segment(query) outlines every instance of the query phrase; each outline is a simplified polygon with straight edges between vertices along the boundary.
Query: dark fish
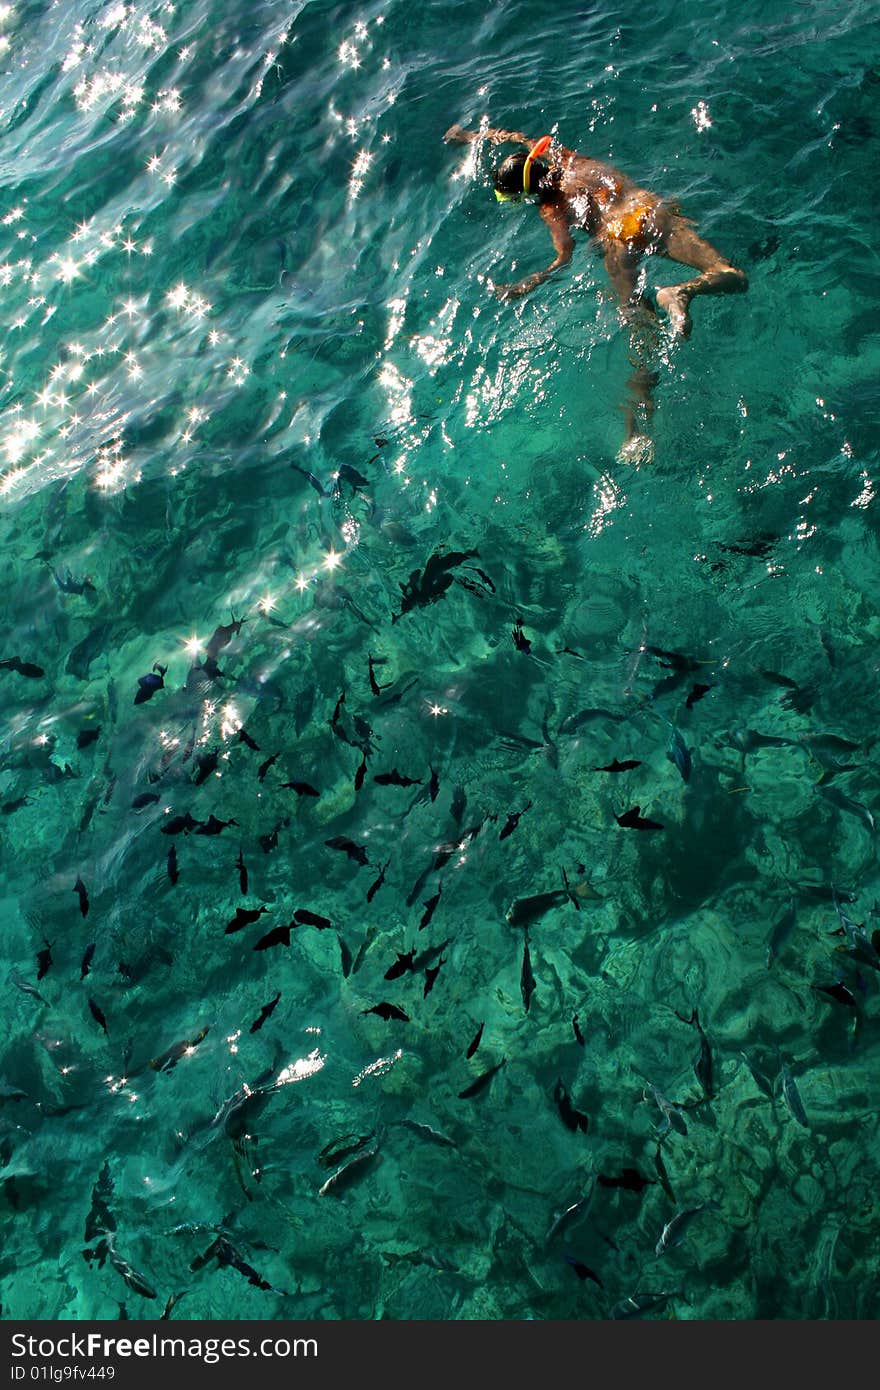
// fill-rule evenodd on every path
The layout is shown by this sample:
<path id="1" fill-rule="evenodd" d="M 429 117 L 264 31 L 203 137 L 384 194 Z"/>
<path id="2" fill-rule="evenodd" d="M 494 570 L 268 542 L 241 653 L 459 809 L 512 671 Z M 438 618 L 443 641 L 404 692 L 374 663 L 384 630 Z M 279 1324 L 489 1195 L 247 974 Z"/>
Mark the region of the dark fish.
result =
<path id="1" fill-rule="evenodd" d="M 51 944 L 47 941 L 45 947 L 37 953 L 37 958 L 38 966 L 36 979 L 39 981 L 47 974 L 52 965 L 53 961 L 51 953 Z"/>
<path id="2" fill-rule="evenodd" d="M 690 1209 L 679 1212 L 664 1225 L 655 1247 L 655 1253 L 658 1257 L 682 1243 L 688 1228 L 696 1217 L 703 1211 L 707 1209 L 718 1210 L 717 1203 L 713 1202 L 707 1202 Z"/>
<path id="3" fill-rule="evenodd" d="M 583 1281 L 589 1279 L 596 1283 L 599 1287 L 604 1289 L 604 1285 L 598 1275 L 575 1257 L 565 1254 L 564 1259 L 573 1269 L 579 1280 Z"/>
<path id="4" fill-rule="evenodd" d="M 375 1131 L 364 1135 L 349 1133 L 331 1141 L 321 1150 L 317 1157 L 317 1161 L 320 1166 L 327 1168 L 338 1168 L 347 1158 L 363 1149 L 375 1138 Z"/>
<path id="5" fill-rule="evenodd" d="M 0 813 L 7 815 L 13 814 L 20 809 L 29 803 L 29 799 L 26 795 L 19 798 L 12 799 L 0 805 Z"/>
<path id="6" fill-rule="evenodd" d="M 729 737 L 731 744 L 744 754 L 751 752 L 764 747 L 780 747 L 793 746 L 793 741 L 782 737 L 766 735 L 754 730 L 741 728 L 730 731 Z"/>
<path id="7" fill-rule="evenodd" d="M 407 787 L 415 785 L 422 785 L 422 779 L 413 779 L 400 773 L 395 767 L 390 772 L 377 774 L 373 776 L 373 781 L 380 785 L 391 785 L 401 787 Z"/>
<path id="8" fill-rule="evenodd" d="M 687 709 L 692 709 L 694 704 L 703 698 L 714 686 L 710 684 L 695 683 L 692 688 L 685 702 Z"/>
<path id="9" fill-rule="evenodd" d="M 827 800 L 841 809 L 849 811 L 859 818 L 873 834 L 876 828 L 874 815 L 868 807 L 848 796 L 836 787 L 822 785 L 818 787 L 820 794 Z"/>
<path id="10" fill-rule="evenodd" d="M 178 1293 L 174 1293 L 170 1295 L 167 1301 L 163 1312 L 160 1316 L 160 1320 L 169 1320 L 172 1310 L 181 1299 L 186 1296 L 187 1291 L 185 1290 Z"/>
<path id="11" fill-rule="evenodd" d="M 234 934 L 257 921 L 261 915 L 265 914 L 269 909 L 265 906 L 261 906 L 253 911 L 241 907 L 237 908 L 234 918 L 230 920 L 224 929 L 224 934 Z"/>
<path id="12" fill-rule="evenodd" d="M 367 761 L 365 753 L 355 773 L 354 782 L 355 791 L 359 791 L 361 788 L 365 779 L 367 767 Z"/>
<path id="13" fill-rule="evenodd" d="M 505 918 L 510 926 L 527 926 L 538 920 L 551 910 L 571 900 L 571 895 L 566 889 L 558 889 L 515 900 L 507 910 Z"/>
<path id="14" fill-rule="evenodd" d="M 262 1007 L 259 1016 L 250 1026 L 250 1034 L 259 1031 L 272 1014 L 281 998 L 281 990 L 274 996 L 275 997 Z"/>
<path id="15" fill-rule="evenodd" d="M 258 780 L 262 783 L 270 769 L 276 761 L 280 754 L 278 752 L 270 756 L 262 763 L 258 769 Z"/>
<path id="16" fill-rule="evenodd" d="M 179 875 L 176 846 L 172 845 L 168 852 L 166 864 L 167 873 L 172 886 L 176 885 Z"/>
<path id="17" fill-rule="evenodd" d="M 859 1005 L 856 997 L 842 981 L 837 981 L 830 985 L 814 985 L 810 987 L 815 991 L 820 992 L 839 1003 L 851 1008 L 855 1008 Z"/>
<path id="18" fill-rule="evenodd" d="M 446 962 L 446 958 L 441 956 L 436 966 L 425 969 L 425 981 L 423 993 L 423 997 L 426 998 L 433 988 L 437 977 L 441 968 Z"/>
<path id="19" fill-rule="evenodd" d="M 327 490 L 313 472 L 304 469 L 295 463 L 291 463 L 291 467 L 305 477 L 321 499 L 325 499 L 331 497 L 331 492 Z"/>
<path id="20" fill-rule="evenodd" d="M 727 553 L 764 559 L 770 555 L 773 543 L 779 540 L 779 536 L 771 533 L 766 533 L 759 536 L 756 540 L 741 542 L 737 544 L 727 544 L 719 543 L 719 549 Z M 779 239 L 774 235 L 767 238 L 764 246 L 770 245 L 770 251 L 764 250 L 763 255 L 771 254 L 779 245 Z M 750 254 L 760 243 L 754 243 L 749 249 Z"/>
<path id="21" fill-rule="evenodd" d="M 663 824 L 641 817 L 640 813 L 641 809 L 640 805 L 636 805 L 621 816 L 615 814 L 615 818 L 619 826 L 643 831 L 664 829 Z"/>
<path id="22" fill-rule="evenodd" d="M 367 953 L 377 937 L 378 928 L 374 924 L 368 926 L 363 940 L 360 945 L 357 952 L 352 966 L 351 973 L 353 974 L 357 973 L 363 963 Z"/>
<path id="23" fill-rule="evenodd" d="M 346 691 L 344 688 L 339 696 L 335 705 L 333 713 L 329 722 L 334 731 L 339 723 L 343 706 L 346 698 Z M 346 737 L 344 741 L 348 741 Z"/>
<path id="24" fill-rule="evenodd" d="M 295 780 L 281 784 L 282 789 L 293 789 L 298 796 L 320 797 L 320 792 L 307 782 Z"/>
<path id="25" fill-rule="evenodd" d="M 559 1213 L 553 1221 L 544 1239 L 545 1246 L 549 1245 L 551 1241 L 576 1220 L 587 1212 L 592 1201 L 594 1189 L 594 1185 L 591 1181 L 588 1191 L 580 1199 Z"/>
<path id="26" fill-rule="evenodd" d="M 472 1098 L 479 1094 L 488 1087 L 496 1073 L 505 1065 L 506 1058 L 502 1058 L 500 1062 L 491 1067 L 480 1075 L 457 1095 L 459 1099 Z"/>
<path id="27" fill-rule="evenodd" d="M 261 751 L 260 747 L 246 731 L 243 726 L 238 729 L 238 740 L 244 744 L 253 751 Z"/>
<path id="28" fill-rule="evenodd" d="M 164 687 L 164 676 L 167 672 L 167 668 L 155 663 L 151 672 L 138 678 L 138 690 L 134 698 L 134 704 L 140 704 L 150 700 L 156 692 Z"/>
<path id="29" fill-rule="evenodd" d="M 371 902 L 373 898 L 384 882 L 386 871 L 390 864 L 392 859 L 388 859 L 376 879 L 367 891 L 366 898 L 367 902 Z"/>
<path id="30" fill-rule="evenodd" d="M 396 1122 L 397 1124 L 410 1130 L 420 1137 L 441 1147 L 458 1148 L 456 1142 L 430 1125 L 407 1118 Z"/>
<path id="31" fill-rule="evenodd" d="M 204 754 L 196 755 L 196 774 L 193 780 L 195 785 L 202 785 L 212 774 L 216 770 L 219 758 L 219 750 L 210 750 Z"/>
<path id="32" fill-rule="evenodd" d="M 156 1292 L 147 1281 L 144 1276 L 132 1267 L 130 1263 L 116 1251 L 113 1235 L 109 1235 L 107 1239 L 107 1251 L 111 1265 L 133 1291 L 148 1299 L 155 1299 L 157 1296 Z"/>
<path id="33" fill-rule="evenodd" d="M 271 832 L 258 836 L 258 842 L 263 852 L 267 854 L 277 848 L 280 827 L 287 822 L 279 822 Z"/>
<path id="34" fill-rule="evenodd" d="M 479 1047 L 482 1037 L 485 1025 L 485 1020 L 479 1026 L 477 1032 L 466 1050 L 466 1058 L 469 1059 L 475 1054 Z"/>
<path id="35" fill-rule="evenodd" d="M 135 810 L 139 810 L 149 805 L 157 803 L 160 799 L 159 794 L 147 792 L 144 792 L 135 797 L 131 804 L 131 808 Z"/>
<path id="36" fill-rule="evenodd" d="M 389 685 L 381 685 L 377 682 L 374 671 L 377 665 L 384 665 L 388 658 L 381 658 L 375 659 L 370 655 L 368 656 L 369 670 L 369 682 L 372 693 L 376 696 L 380 695 L 383 690 L 389 688 Z"/>
<path id="37" fill-rule="evenodd" d="M 671 732 L 670 743 L 666 754 L 667 758 L 677 768 L 684 782 L 689 782 L 692 769 L 692 759 L 691 750 L 687 747 L 679 730 L 673 726 Z"/>
<path id="38" fill-rule="evenodd" d="M 808 1128 L 809 1124 L 798 1089 L 789 1068 L 780 1054 L 779 1055 L 783 1098 L 796 1121 L 804 1127 Z"/>
<path id="39" fill-rule="evenodd" d="M 182 833 L 188 834 L 200 826 L 200 822 L 194 819 L 188 811 L 183 815 L 173 817 L 160 827 L 161 833 L 168 835 L 174 835 Z"/>
<path id="40" fill-rule="evenodd" d="M 44 676 L 45 672 L 43 668 L 32 663 L 22 661 L 20 657 L 16 657 L 0 660 L 0 670 L 6 669 L 11 670 L 27 678 L 38 679 Z"/>
<path id="41" fill-rule="evenodd" d="M 290 946 L 291 934 L 294 924 L 290 923 L 285 926 L 280 926 L 273 929 L 259 940 L 254 946 L 253 950 L 265 950 L 277 945 Z"/>
<path id="42" fill-rule="evenodd" d="M 774 960 L 778 958 L 797 924 L 797 917 L 796 900 L 792 898 L 789 907 L 773 928 L 769 937 L 767 955 L 767 968 L 771 966 Z"/>
<path id="43" fill-rule="evenodd" d="M 531 998 L 536 988 L 536 983 L 532 970 L 529 945 L 527 937 L 524 941 L 523 958 L 521 972 L 521 995 L 523 1000 L 525 1012 L 529 1012 Z"/>
<path id="44" fill-rule="evenodd" d="M 193 1038 L 182 1040 L 174 1044 L 159 1055 L 149 1061 L 148 1065 L 153 1070 L 167 1073 L 173 1070 L 182 1057 L 189 1054 L 203 1041 L 209 1030 L 208 1026 L 204 1026 Z"/>
<path id="45" fill-rule="evenodd" d="M 90 1209 L 85 1221 L 84 1240 L 89 1243 L 98 1235 L 106 1235 L 116 1230 L 116 1221 L 109 1204 L 114 1192 L 114 1184 L 109 1164 L 106 1160 L 93 1187 Z"/>
<path id="46" fill-rule="evenodd" d="M 73 595 L 81 596 L 87 591 L 96 592 L 95 587 L 87 576 L 81 580 L 76 579 L 68 567 L 63 578 L 58 570 L 53 570 L 53 577 L 60 591 Z"/>
<path id="47" fill-rule="evenodd" d="M 749 1057 L 744 1051 L 740 1051 L 740 1055 L 744 1061 L 758 1089 L 768 1098 L 772 1099 L 774 1094 L 774 1088 L 772 1083 Z"/>
<path id="48" fill-rule="evenodd" d="M 350 1158 L 327 1179 L 318 1191 L 318 1196 L 324 1196 L 332 1193 L 337 1194 L 350 1184 L 353 1179 L 362 1175 L 364 1170 L 372 1164 L 380 1148 L 382 1133 L 381 1129 L 377 1134 L 372 1145 L 361 1149 Z"/>
<path id="49" fill-rule="evenodd" d="M 518 651 L 525 653 L 529 653 L 531 649 L 531 641 L 525 637 L 521 618 L 517 618 L 512 631 L 512 637 L 514 645 Z"/>
<path id="50" fill-rule="evenodd" d="M 853 904 L 858 896 L 856 891 L 838 887 L 833 884 L 822 884 L 802 883 L 795 886 L 799 894 L 816 901 L 831 902 L 835 905 L 840 902 Z"/>
<path id="51" fill-rule="evenodd" d="M 467 803 L 467 798 L 463 788 L 460 786 L 455 786 L 450 806 L 450 814 L 454 822 L 461 826 Z"/>
<path id="52" fill-rule="evenodd" d="M 553 1098 L 556 1104 L 560 1117 L 567 1128 L 573 1132 L 587 1132 L 589 1125 L 588 1117 L 574 1108 L 571 1102 L 571 1098 L 562 1080 L 558 1079 L 554 1089 Z"/>
<path id="53" fill-rule="evenodd" d="M 94 659 L 110 632 L 110 624 L 102 623 L 93 629 L 78 643 L 70 651 L 65 667 L 66 673 L 71 674 L 83 680 L 88 678 L 90 664 Z"/>
<path id="54" fill-rule="evenodd" d="M 89 1008 L 93 1017 L 106 1034 L 108 1033 L 107 1021 L 103 1012 L 97 1003 L 89 996 L 88 1001 Z"/>
<path id="55" fill-rule="evenodd" d="M 419 930 L 423 930 L 430 923 L 439 902 L 442 892 L 442 884 L 430 899 L 424 901 L 423 905 L 425 909 L 419 924 Z"/>
<path id="56" fill-rule="evenodd" d="M 423 572 L 417 569 L 412 572 L 407 583 L 399 585 L 403 596 L 400 613 L 392 614 L 392 623 L 396 622 L 408 612 L 417 607 L 426 606 L 439 600 L 452 584 L 454 579 L 450 571 L 463 563 L 467 559 L 480 557 L 476 549 L 463 552 L 434 553 L 426 563 Z"/>
<path id="57" fill-rule="evenodd" d="M 414 968 L 415 948 L 408 952 L 398 953 L 395 961 L 384 974 L 385 980 L 393 980 L 399 978 L 408 972 L 412 972 Z"/>
<path id="58" fill-rule="evenodd" d="M 578 1023 L 578 1015 L 576 1014 L 572 1020 L 572 1025 L 576 1041 L 581 1047 L 585 1046 L 585 1040 Z"/>
<path id="59" fill-rule="evenodd" d="M 383 1001 L 373 1007 L 360 1011 L 364 1014 L 375 1014 L 387 1022 L 391 1020 L 404 1021 L 410 1021 L 409 1016 L 401 1009 L 395 1005 L 386 1001 Z"/>
<path id="60" fill-rule="evenodd" d="M 206 645 L 206 654 L 214 662 L 220 651 L 227 646 L 240 631 L 243 623 L 246 619 L 237 620 L 233 620 L 230 624 L 218 626 Z"/>
<path id="61" fill-rule="evenodd" d="M 695 670 L 705 663 L 691 658 L 682 653 L 658 648 L 654 646 L 648 646 L 644 649 L 654 656 L 662 667 L 684 673 Z"/>
<path id="62" fill-rule="evenodd" d="M 310 925 L 320 930 L 332 928 L 332 923 L 329 919 L 310 910 L 306 909 L 296 909 L 293 915 L 297 925 Z"/>
<path id="63" fill-rule="evenodd" d="M 89 728 L 81 730 L 77 735 L 76 743 L 77 749 L 82 750 L 94 743 L 100 736 L 102 730 L 100 726 L 96 728 Z"/>
<path id="64" fill-rule="evenodd" d="M 16 971 L 11 971 L 8 978 L 12 983 L 24 993 L 33 997 L 46 1005 L 48 1002 L 35 986 L 28 981 Z"/>
<path id="65" fill-rule="evenodd" d="M 360 742 L 354 745 L 362 748 L 363 753 L 370 753 L 376 750 L 372 749 L 371 741 L 374 736 L 372 729 L 365 719 L 359 715 L 355 714 L 352 719 L 353 726 Z"/>
<path id="66" fill-rule="evenodd" d="M 676 1199 L 662 1155 L 660 1143 L 657 1142 L 654 1158 L 654 1163 L 660 1184 L 665 1194 L 674 1205 L 676 1204 Z"/>
<path id="67" fill-rule="evenodd" d="M 516 828 L 522 815 L 534 804 L 529 800 L 520 812 L 514 813 L 508 813 L 506 823 L 499 835 L 499 841 L 511 835 Z"/>
<path id="68" fill-rule="evenodd" d="M 812 750 L 834 754 L 843 754 L 858 751 L 862 745 L 834 734 L 818 734 L 804 734 L 799 740 L 800 744 Z"/>
<path id="69" fill-rule="evenodd" d="M 224 1236 L 219 1235 L 203 1254 L 191 1262 L 190 1270 L 195 1271 L 213 1258 L 217 1259 L 219 1267 L 229 1266 L 244 1276 L 251 1286 L 286 1297 L 282 1290 L 277 1289 L 265 1280 L 244 1258 L 240 1251 Z"/>
<path id="70" fill-rule="evenodd" d="M 586 725 L 598 720 L 616 722 L 624 722 L 626 716 L 601 707 L 591 707 L 580 711 L 573 715 L 566 717 L 559 726 L 559 733 L 563 735 L 573 735 Z"/>
<path id="71" fill-rule="evenodd" d="M 337 938 L 340 946 L 341 963 L 343 978 L 348 978 L 352 972 L 353 962 L 353 958 L 350 949 L 341 934 L 337 934 Z"/>
<path id="72" fill-rule="evenodd" d="M 78 876 L 72 891 L 78 895 L 81 914 L 84 918 L 88 914 L 89 908 L 89 898 L 87 890 L 80 876 Z"/>
<path id="73" fill-rule="evenodd" d="M 694 1066 L 694 1071 L 707 1099 L 712 1099 L 714 1092 L 713 1062 L 710 1044 L 699 1020 L 698 1011 L 694 1007 L 690 1018 L 686 1019 L 676 1011 L 676 1016 L 682 1021 L 696 1027 L 700 1041 L 700 1054 Z"/>
<path id="74" fill-rule="evenodd" d="M 766 670 L 761 670 L 760 674 L 769 681 L 784 688 L 785 692 L 781 698 L 781 704 L 785 707 L 803 714 L 811 710 L 817 696 L 819 688 L 817 684 L 802 686 L 790 678 L 778 673 Z"/>
<path id="75" fill-rule="evenodd" d="M 343 836 L 335 836 L 324 842 L 326 846 L 343 852 L 352 860 L 362 866 L 369 865 L 365 847 L 357 844 L 347 837 Z"/>
<path id="76" fill-rule="evenodd" d="M 81 964 L 81 980 L 85 978 L 89 974 L 91 962 L 96 948 L 96 943 L 92 942 L 86 947 Z"/>
<path id="77" fill-rule="evenodd" d="M 641 761 L 637 760 L 629 760 L 619 761 L 616 757 L 610 765 L 593 768 L 593 771 L 612 773 L 619 773 L 631 770 L 642 765 Z"/>
<path id="78" fill-rule="evenodd" d="M 642 1318 L 645 1314 L 663 1306 L 672 1298 L 678 1296 L 673 1292 L 635 1294 L 614 1305 L 609 1316 L 615 1320 L 624 1320 Z"/>
<path id="79" fill-rule="evenodd" d="M 337 476 L 338 480 L 334 492 L 338 491 L 338 482 L 341 481 L 347 482 L 353 489 L 357 490 L 365 488 L 369 486 L 369 481 L 360 474 L 355 468 L 350 465 L 344 463 L 340 465 Z"/>
<path id="80" fill-rule="evenodd" d="M 678 1107 L 667 1100 L 654 1085 L 649 1084 L 649 1088 L 664 1117 L 664 1123 L 660 1133 L 665 1133 L 667 1129 L 672 1128 L 682 1135 L 686 1136 L 688 1132 L 686 1123 Z"/>
<path id="81" fill-rule="evenodd" d="M 231 819 L 225 821 L 219 820 L 211 813 L 207 822 L 202 823 L 197 826 L 195 833 L 202 835 L 215 835 L 220 833 L 224 829 L 230 826 L 238 826 L 237 820 Z"/>
<path id="82" fill-rule="evenodd" d="M 620 1174 L 616 1176 L 607 1176 L 599 1173 L 597 1180 L 600 1186 L 607 1188 L 618 1188 L 639 1194 L 649 1185 L 655 1185 L 655 1181 L 646 1178 L 635 1169 L 627 1167 L 621 1170 Z"/>
<path id="83" fill-rule="evenodd" d="M 451 944 L 451 938 L 447 938 L 438 944 L 428 947 L 416 956 L 414 960 L 413 967 L 416 972 L 429 965 L 442 955 L 443 951 Z"/>
<path id="84" fill-rule="evenodd" d="M 247 895 L 248 889 L 248 871 L 243 859 L 243 852 L 241 847 L 240 847 L 237 865 L 239 876 L 239 884 L 242 895 Z"/>
<path id="85" fill-rule="evenodd" d="M 439 792 L 439 776 L 433 766 L 430 766 L 429 796 L 431 801 L 434 802 Z"/>

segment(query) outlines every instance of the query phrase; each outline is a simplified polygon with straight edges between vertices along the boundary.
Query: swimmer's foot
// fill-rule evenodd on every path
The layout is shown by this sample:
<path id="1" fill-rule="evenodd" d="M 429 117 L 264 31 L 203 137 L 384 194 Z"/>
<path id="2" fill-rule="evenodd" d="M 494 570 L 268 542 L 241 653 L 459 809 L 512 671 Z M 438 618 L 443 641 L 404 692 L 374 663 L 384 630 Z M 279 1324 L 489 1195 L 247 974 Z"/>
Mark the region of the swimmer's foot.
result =
<path id="1" fill-rule="evenodd" d="M 690 335 L 692 323 L 689 311 L 689 298 L 679 286 L 660 288 L 656 294 L 657 305 L 667 316 L 671 329 L 675 335 L 686 338 Z"/>
<path id="2" fill-rule="evenodd" d="M 650 436 L 640 433 L 636 433 L 627 438 L 618 451 L 617 456 L 617 462 L 624 464 L 629 464 L 636 467 L 654 462 L 654 444 Z"/>

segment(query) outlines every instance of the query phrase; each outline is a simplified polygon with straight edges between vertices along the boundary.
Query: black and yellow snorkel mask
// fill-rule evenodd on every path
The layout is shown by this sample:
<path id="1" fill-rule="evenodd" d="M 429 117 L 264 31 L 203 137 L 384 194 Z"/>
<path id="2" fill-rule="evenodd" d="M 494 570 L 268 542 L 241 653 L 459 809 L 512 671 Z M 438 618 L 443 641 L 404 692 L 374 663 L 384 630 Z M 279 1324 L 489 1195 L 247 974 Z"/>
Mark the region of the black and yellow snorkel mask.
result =
<path id="1" fill-rule="evenodd" d="M 500 202 L 518 202 L 524 195 L 528 195 L 531 191 L 530 182 L 531 170 L 533 161 L 545 153 L 552 143 L 552 136 L 548 134 L 541 138 L 529 151 L 522 168 L 523 180 L 522 192 L 505 192 L 495 187 L 495 198 Z"/>

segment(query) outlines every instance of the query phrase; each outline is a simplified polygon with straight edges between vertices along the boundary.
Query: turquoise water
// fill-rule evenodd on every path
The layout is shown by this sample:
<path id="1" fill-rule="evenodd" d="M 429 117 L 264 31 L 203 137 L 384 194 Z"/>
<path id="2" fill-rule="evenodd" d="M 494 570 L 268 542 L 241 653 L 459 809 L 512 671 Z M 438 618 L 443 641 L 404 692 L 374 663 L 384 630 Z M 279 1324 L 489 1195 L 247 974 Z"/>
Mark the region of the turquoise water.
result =
<path id="1" fill-rule="evenodd" d="M 1 10 L 0 440 L 4 631 L 4 731 L 0 781 L 4 950 L 0 1130 L 5 1318 L 160 1317 L 245 1318 L 603 1318 L 630 1295 L 673 1294 L 646 1316 L 735 1319 L 876 1317 L 878 870 L 875 847 L 878 557 L 877 3 L 723 3 L 430 5 L 21 4 Z M 582 234 L 572 264 L 525 300 L 502 305 L 491 288 L 548 264 L 550 243 L 533 207 L 498 208 L 488 183 L 495 151 L 443 144 L 448 125 L 481 122 L 559 137 L 673 199 L 751 280 L 748 295 L 697 300 L 688 341 L 658 340 L 653 464 L 618 462 L 628 349 L 599 257 Z M 453 553 L 436 602 L 409 604 L 436 552 Z M 705 1203 L 680 1242 L 656 1254 L 666 1222 Z M 663 832 L 621 827 L 615 819 L 637 805 Z M 513 902 L 555 891 L 524 929 Z M 651 258 L 648 285 L 672 284 L 677 268 Z M 593 1198 L 548 1239 L 555 1217 L 591 1192 Z M 252 947 L 290 922 L 290 946 Z M 238 909 L 267 911 L 228 935 Z M 667 1128 L 651 1087 L 675 1107 Z M 407 1019 L 364 1013 L 387 1001 Z M 460 1094 L 502 1060 L 479 1094 Z M 374 781 L 395 768 L 411 786 Z"/>

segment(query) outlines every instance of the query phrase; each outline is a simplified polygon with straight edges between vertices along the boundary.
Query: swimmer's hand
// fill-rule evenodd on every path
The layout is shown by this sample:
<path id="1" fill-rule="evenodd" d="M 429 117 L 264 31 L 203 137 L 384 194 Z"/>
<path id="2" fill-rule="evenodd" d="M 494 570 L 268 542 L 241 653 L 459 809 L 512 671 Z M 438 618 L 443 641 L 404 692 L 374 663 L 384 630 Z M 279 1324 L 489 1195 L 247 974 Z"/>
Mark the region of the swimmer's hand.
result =
<path id="1" fill-rule="evenodd" d="M 443 139 L 445 143 L 470 143 L 476 138 L 475 134 L 467 131 L 458 124 L 452 124 L 444 134 Z"/>
<path id="2" fill-rule="evenodd" d="M 494 285 L 494 293 L 501 302 L 510 302 L 524 296 L 541 283 L 545 277 L 539 272 L 511 285 Z"/>

